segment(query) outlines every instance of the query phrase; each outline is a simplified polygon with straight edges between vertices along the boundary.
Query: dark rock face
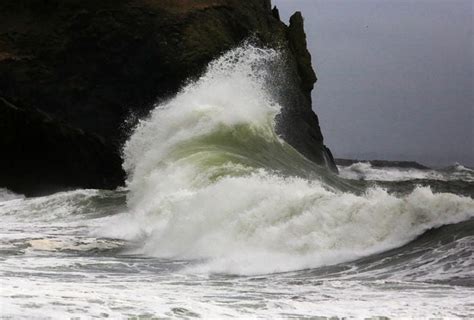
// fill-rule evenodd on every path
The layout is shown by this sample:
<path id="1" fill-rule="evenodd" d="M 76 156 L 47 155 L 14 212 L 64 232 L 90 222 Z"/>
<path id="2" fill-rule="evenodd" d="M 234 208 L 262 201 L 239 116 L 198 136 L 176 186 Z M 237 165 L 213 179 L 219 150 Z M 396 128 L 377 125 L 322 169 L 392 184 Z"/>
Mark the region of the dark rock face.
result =
<path id="1" fill-rule="evenodd" d="M 321 164 L 330 164 L 319 126 L 317 117 L 311 109 L 311 91 L 316 80 L 306 43 L 301 14 L 297 13 L 291 18 L 289 27 L 281 22 L 277 10 L 272 10 L 270 0 L 28 0 L 0 1 L 0 95 L 14 105 L 22 108 L 25 118 L 37 109 L 86 133 L 86 137 L 100 136 L 108 148 L 118 150 L 127 133 L 123 121 L 132 114 L 139 117 L 145 115 L 157 99 L 165 99 L 176 93 L 187 79 L 198 77 L 211 60 L 252 36 L 267 46 L 280 48 L 287 53 L 289 70 L 293 75 L 288 92 L 280 94 L 284 108 L 280 120 L 279 131 L 286 140 L 311 160 Z M 98 187 L 113 187 L 113 183 L 88 184 L 73 178 L 68 185 L 65 178 L 59 186 Z M 101 175 L 111 175 L 109 181 L 115 181 L 120 172 L 112 163 Z M 94 154 L 87 155 L 87 146 L 83 145 L 81 156 L 89 159 Z M 10 187 L 11 182 L 0 179 L 0 186 Z M 20 127 L 34 135 L 33 128 Z M 33 156 L 41 159 L 41 152 Z M 56 174 L 49 166 L 47 171 Z M 38 181 L 32 180 L 32 186 Z"/>
<path id="2" fill-rule="evenodd" d="M 0 182 L 12 190 L 30 196 L 40 195 L 76 187 L 89 188 L 114 188 L 124 180 L 124 174 L 121 168 L 121 158 L 111 145 L 107 145 L 103 139 L 74 128 L 52 118 L 43 112 L 36 110 L 24 110 L 13 105 L 0 96 L 0 145 L 4 153 L 0 158 Z"/>

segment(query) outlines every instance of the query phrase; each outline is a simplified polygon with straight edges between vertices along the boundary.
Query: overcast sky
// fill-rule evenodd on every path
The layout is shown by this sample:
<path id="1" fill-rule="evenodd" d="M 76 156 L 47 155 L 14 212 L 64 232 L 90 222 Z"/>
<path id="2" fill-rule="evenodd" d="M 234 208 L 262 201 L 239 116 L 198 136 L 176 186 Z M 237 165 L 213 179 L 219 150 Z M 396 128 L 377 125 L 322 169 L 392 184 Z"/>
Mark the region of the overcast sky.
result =
<path id="1" fill-rule="evenodd" d="M 416 160 L 431 165 L 451 164 L 456 161 L 474 166 L 474 97 L 473 0 L 272 0 L 280 10 L 282 20 L 287 23 L 290 15 L 295 11 L 302 11 L 310 50 L 319 80 L 313 93 L 313 107 L 319 116 L 326 144 L 331 148 L 336 157 L 348 157 Z"/>

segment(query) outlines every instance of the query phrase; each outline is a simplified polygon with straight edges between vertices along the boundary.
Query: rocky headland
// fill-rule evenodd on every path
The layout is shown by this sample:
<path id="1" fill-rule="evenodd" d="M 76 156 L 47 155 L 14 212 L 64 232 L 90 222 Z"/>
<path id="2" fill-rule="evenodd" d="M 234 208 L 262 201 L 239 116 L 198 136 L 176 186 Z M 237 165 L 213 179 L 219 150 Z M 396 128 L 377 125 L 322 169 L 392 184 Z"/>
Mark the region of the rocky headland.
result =
<path id="1" fill-rule="evenodd" d="M 277 48 L 285 52 L 289 73 L 288 89 L 281 94 L 282 113 L 279 117 L 279 133 L 292 145 L 309 159 L 337 170 L 329 150 L 325 147 L 316 114 L 312 111 L 311 94 L 316 78 L 307 48 L 302 15 L 298 12 L 292 16 L 288 26 L 280 20 L 278 9 L 272 7 L 269 0 L 58 0 L 18 0 L 14 1 L 0 1 L 0 146 L 2 150 L 0 186 L 27 195 L 36 195 L 74 188 L 114 188 L 124 183 L 124 174 L 120 165 L 119 149 L 130 130 L 127 119 L 134 119 L 145 116 L 157 100 L 170 98 L 189 79 L 197 78 L 211 60 L 251 37 L 264 46 Z"/>

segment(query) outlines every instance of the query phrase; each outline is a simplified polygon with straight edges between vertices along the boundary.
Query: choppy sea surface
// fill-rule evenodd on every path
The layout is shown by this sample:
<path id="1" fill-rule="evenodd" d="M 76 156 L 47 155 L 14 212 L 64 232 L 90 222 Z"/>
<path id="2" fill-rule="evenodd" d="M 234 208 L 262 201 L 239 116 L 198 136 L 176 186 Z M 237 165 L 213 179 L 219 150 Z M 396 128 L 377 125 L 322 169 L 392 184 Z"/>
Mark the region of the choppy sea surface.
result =
<path id="1" fill-rule="evenodd" d="M 123 149 L 124 167 L 128 176 L 126 188 L 115 190 L 73 190 L 43 197 L 27 198 L 4 189 L 0 191 L 0 317 L 13 319 L 122 318 L 156 319 L 163 318 L 261 318 L 270 319 L 335 317 L 363 319 L 408 318 L 474 318 L 474 170 L 458 164 L 440 170 L 425 170 L 394 168 L 374 168 L 364 162 L 341 168 L 337 176 L 307 160 L 275 133 L 274 119 L 280 108 L 273 94 L 271 64 L 274 68 L 281 58 L 277 51 L 243 45 L 211 63 L 202 78 L 189 84 L 174 98 L 156 106 L 154 111 L 137 125 Z"/>

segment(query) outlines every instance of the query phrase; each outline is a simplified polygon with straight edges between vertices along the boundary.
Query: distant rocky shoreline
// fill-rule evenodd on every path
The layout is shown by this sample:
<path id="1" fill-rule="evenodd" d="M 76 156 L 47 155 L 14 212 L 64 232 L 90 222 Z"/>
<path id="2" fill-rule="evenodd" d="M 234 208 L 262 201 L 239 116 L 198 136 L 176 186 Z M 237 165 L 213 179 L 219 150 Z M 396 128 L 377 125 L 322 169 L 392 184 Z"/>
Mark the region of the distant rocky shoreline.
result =
<path id="1" fill-rule="evenodd" d="M 431 168 L 414 161 L 400 161 L 378 160 L 366 160 L 348 159 L 344 159 L 336 158 L 335 161 L 337 165 L 344 166 L 349 166 L 353 164 L 363 162 L 370 163 L 371 166 L 376 167 L 390 167 L 407 168 L 414 169 L 427 170 L 431 169 Z"/>

